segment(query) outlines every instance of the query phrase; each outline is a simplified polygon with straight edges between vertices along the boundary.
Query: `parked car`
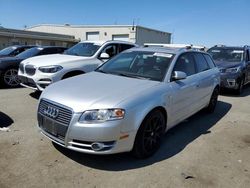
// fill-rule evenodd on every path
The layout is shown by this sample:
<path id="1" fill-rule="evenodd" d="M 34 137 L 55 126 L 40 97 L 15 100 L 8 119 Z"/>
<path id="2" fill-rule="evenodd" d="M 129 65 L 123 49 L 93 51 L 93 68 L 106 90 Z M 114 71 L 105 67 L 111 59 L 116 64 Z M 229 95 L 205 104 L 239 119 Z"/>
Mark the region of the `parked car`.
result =
<path id="1" fill-rule="evenodd" d="M 238 94 L 242 94 L 243 86 L 246 84 L 250 82 L 250 47 L 248 46 L 241 47 L 225 46 L 215 46 L 211 48 L 208 51 L 213 58 L 215 62 L 215 64 L 219 67 L 220 71 L 221 79 L 221 88 L 225 88 L 232 89 Z"/>
<path id="2" fill-rule="evenodd" d="M 93 72 L 64 80 L 54 84 L 45 89 L 41 95 L 39 100 L 38 115 L 38 124 L 42 134 L 46 136 L 54 142 L 69 149 L 81 152 L 93 154 L 107 154 L 132 151 L 135 156 L 139 158 L 143 158 L 148 157 L 154 154 L 160 146 L 161 140 L 165 132 L 185 119 L 204 108 L 210 112 L 214 111 L 217 101 L 219 90 L 220 76 L 218 68 L 214 64 L 212 58 L 207 53 L 191 49 L 181 48 L 148 47 L 146 48 L 132 48 L 123 52 L 110 60 Z"/>
<path id="3" fill-rule="evenodd" d="M 34 47 L 27 50 L 14 57 L 9 57 L 1 58 L 0 61 L 0 86 L 15 87 L 19 86 L 20 80 L 18 77 L 18 70 L 20 62 L 24 60 L 25 59 L 35 56 L 43 55 L 48 54 L 62 53 L 67 48 L 62 47 L 48 46 L 41 47 L 43 46 L 39 47 Z M 32 67 L 27 65 L 26 70 L 26 71 L 31 73 L 34 71 Z"/>
<path id="4" fill-rule="evenodd" d="M 46 87 L 51 84 L 60 80 L 95 70 L 97 67 L 110 58 L 123 51 L 132 47 L 135 47 L 136 45 L 132 43 L 120 41 L 85 41 L 79 43 L 67 50 L 64 54 L 50 55 L 45 56 L 41 57 L 36 57 L 28 59 L 22 62 L 18 73 L 21 78 L 22 86 L 41 91 Z M 31 73 L 26 71 L 26 66 L 34 68 L 34 72 Z"/>
<path id="5" fill-rule="evenodd" d="M 5 57 L 13 57 L 25 51 L 26 50 L 31 48 L 35 46 L 29 45 L 15 45 L 13 46 L 12 46 L 5 48 L 0 51 L 0 58 Z"/>

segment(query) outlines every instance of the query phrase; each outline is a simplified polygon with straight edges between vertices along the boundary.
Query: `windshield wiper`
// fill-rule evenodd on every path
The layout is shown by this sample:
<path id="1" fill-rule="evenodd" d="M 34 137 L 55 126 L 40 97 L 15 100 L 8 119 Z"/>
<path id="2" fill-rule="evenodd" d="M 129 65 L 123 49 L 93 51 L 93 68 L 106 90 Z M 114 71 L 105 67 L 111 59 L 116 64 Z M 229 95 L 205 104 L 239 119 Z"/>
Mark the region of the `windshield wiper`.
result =
<path id="1" fill-rule="evenodd" d="M 142 77 L 137 75 L 129 74 L 121 73 L 111 72 L 111 74 L 113 74 L 126 77 L 135 78 L 147 80 L 150 80 L 150 78 Z"/>

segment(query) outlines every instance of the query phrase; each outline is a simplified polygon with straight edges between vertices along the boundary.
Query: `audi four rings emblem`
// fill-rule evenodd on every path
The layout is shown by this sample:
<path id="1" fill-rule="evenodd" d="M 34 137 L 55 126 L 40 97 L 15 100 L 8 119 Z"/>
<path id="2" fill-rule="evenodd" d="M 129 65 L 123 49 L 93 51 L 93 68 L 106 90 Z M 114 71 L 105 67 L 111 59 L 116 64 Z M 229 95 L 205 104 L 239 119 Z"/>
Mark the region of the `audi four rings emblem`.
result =
<path id="1" fill-rule="evenodd" d="M 44 114 L 45 115 L 54 119 L 57 117 L 58 117 L 59 113 L 59 110 L 51 106 L 47 106 L 44 110 L 43 112 Z"/>

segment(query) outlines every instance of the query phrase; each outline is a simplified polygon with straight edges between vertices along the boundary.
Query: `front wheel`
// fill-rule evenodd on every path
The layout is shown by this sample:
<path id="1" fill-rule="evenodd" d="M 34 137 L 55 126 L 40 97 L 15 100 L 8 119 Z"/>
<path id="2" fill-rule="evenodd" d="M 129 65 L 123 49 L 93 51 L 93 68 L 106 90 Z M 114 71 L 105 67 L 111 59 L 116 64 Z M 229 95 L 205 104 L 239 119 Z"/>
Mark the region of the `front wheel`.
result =
<path id="1" fill-rule="evenodd" d="M 216 107 L 218 99 L 219 91 L 218 87 L 217 89 L 216 87 L 213 92 L 208 105 L 205 110 L 209 113 L 213 113 Z"/>
<path id="2" fill-rule="evenodd" d="M 238 83 L 238 87 L 235 91 L 236 94 L 239 95 L 242 93 L 244 84 L 244 78 L 242 79 L 240 79 Z"/>
<path id="3" fill-rule="evenodd" d="M 19 86 L 20 82 L 20 81 L 18 77 L 18 70 L 14 68 L 9 68 L 11 69 L 7 69 L 3 74 L 1 78 L 1 80 L 5 86 L 13 88 Z"/>
<path id="4" fill-rule="evenodd" d="M 147 115 L 147 116 L 142 123 L 137 133 L 132 152 L 135 157 L 138 158 L 146 158 L 153 155 L 159 148 L 160 147 L 162 138 L 165 132 L 166 122 L 166 120 L 164 116 L 161 111 L 157 110 L 156 110 Z"/>

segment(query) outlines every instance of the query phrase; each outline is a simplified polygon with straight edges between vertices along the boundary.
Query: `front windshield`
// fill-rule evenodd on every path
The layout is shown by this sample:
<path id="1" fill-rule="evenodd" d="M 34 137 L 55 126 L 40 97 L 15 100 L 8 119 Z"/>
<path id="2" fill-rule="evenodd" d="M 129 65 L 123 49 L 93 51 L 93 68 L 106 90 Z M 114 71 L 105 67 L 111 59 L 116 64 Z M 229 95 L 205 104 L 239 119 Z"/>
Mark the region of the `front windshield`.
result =
<path id="1" fill-rule="evenodd" d="M 100 47 L 100 45 L 99 44 L 91 43 L 79 43 L 75 45 L 69 49 L 64 52 L 64 54 L 70 55 L 83 56 L 89 57 L 94 55 L 96 52 Z"/>
<path id="2" fill-rule="evenodd" d="M 21 59 L 26 59 L 30 57 L 32 57 L 39 54 L 40 51 L 44 49 L 39 47 L 38 47 L 35 47 L 31 48 L 23 52 L 16 56 L 17 57 Z"/>
<path id="3" fill-rule="evenodd" d="M 236 49 L 228 48 L 213 48 L 209 50 L 208 51 L 215 61 L 219 61 L 234 62 L 238 62 L 243 61 L 244 56 L 244 52 L 245 51 Z"/>
<path id="4" fill-rule="evenodd" d="M 174 55 L 173 54 L 163 53 L 148 52 L 138 51 L 134 51 L 130 52 L 125 52 L 120 54 L 116 56 L 112 59 L 110 60 L 98 69 L 95 71 L 100 72 L 101 72 L 109 74 L 113 74 L 121 76 L 131 77 L 141 79 L 145 79 L 157 81 L 161 81 L 163 80 Z"/>
<path id="5" fill-rule="evenodd" d="M 5 48 L 0 51 L 0 55 L 8 55 L 12 53 L 13 51 L 17 49 L 17 47 L 8 47 L 6 48 Z"/>

